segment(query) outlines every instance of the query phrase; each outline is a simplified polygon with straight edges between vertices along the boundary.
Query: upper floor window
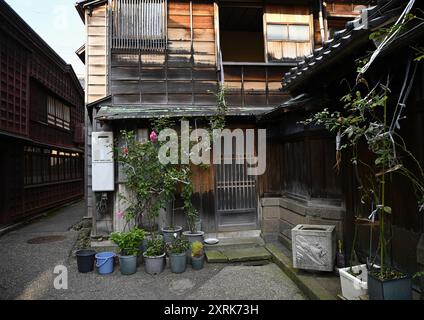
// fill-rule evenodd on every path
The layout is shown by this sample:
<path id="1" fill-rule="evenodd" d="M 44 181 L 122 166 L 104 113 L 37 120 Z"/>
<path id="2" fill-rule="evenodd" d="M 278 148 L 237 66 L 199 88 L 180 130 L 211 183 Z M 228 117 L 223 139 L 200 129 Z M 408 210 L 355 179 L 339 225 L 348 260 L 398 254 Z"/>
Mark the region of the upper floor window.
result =
<path id="1" fill-rule="evenodd" d="M 166 49 L 167 37 L 167 0 L 114 0 L 113 4 L 112 45 L 112 49 L 149 51 L 162 51 Z"/>
<path id="2" fill-rule="evenodd" d="M 267 24 L 267 35 L 268 41 L 279 41 L 310 42 L 310 30 L 309 25 L 284 24 L 283 24 Z"/>
<path id="3" fill-rule="evenodd" d="M 48 119 L 48 124 L 50 124 L 62 128 L 66 130 L 70 130 L 70 123 L 71 119 L 70 112 L 70 107 L 66 105 L 59 100 L 53 97 L 49 96 L 47 97 Z"/>

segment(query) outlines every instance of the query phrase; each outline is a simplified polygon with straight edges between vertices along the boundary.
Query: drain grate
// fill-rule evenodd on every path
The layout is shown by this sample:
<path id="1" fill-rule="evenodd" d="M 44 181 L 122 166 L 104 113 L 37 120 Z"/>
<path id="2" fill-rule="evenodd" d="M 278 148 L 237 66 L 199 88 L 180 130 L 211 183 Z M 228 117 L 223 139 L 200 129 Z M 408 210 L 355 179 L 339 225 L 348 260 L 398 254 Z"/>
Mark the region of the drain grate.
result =
<path id="1" fill-rule="evenodd" d="M 61 236 L 55 235 L 57 236 L 47 236 L 34 238 L 27 241 L 28 244 L 42 244 L 58 242 L 65 240 L 66 238 L 65 236 Z"/>

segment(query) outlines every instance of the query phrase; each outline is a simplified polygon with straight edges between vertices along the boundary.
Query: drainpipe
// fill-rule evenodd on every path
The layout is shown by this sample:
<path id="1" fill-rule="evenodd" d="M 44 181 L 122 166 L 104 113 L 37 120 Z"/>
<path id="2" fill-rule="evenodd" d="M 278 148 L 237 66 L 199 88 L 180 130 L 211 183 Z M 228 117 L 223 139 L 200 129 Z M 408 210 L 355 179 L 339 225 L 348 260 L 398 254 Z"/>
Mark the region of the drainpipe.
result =
<path id="1" fill-rule="evenodd" d="M 318 0 L 319 6 L 319 21 L 321 37 L 322 41 L 322 46 L 326 40 L 327 40 L 325 27 L 324 26 L 323 8 L 323 0 Z"/>

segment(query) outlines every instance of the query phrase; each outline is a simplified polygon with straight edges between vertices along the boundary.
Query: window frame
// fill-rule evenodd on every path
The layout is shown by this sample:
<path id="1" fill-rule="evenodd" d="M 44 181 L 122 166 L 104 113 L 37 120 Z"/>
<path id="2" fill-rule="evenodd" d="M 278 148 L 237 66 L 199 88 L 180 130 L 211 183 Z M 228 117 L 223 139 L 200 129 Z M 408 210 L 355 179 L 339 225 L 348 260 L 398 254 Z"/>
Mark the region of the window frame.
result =
<path id="1" fill-rule="evenodd" d="M 311 36 L 311 28 L 310 24 L 304 23 L 292 23 L 280 22 L 282 23 L 274 22 L 267 22 L 266 25 L 266 41 L 269 42 L 283 42 L 304 43 L 308 43 L 312 41 Z M 290 39 L 290 26 L 300 26 L 307 27 L 308 29 L 308 39 L 306 40 Z M 271 26 L 285 26 L 287 29 L 287 39 L 270 39 L 269 36 L 268 27 Z"/>
<path id="2" fill-rule="evenodd" d="M 68 104 L 64 103 L 60 100 L 51 95 L 47 95 L 47 122 L 48 124 L 67 131 L 71 131 L 71 108 Z"/>

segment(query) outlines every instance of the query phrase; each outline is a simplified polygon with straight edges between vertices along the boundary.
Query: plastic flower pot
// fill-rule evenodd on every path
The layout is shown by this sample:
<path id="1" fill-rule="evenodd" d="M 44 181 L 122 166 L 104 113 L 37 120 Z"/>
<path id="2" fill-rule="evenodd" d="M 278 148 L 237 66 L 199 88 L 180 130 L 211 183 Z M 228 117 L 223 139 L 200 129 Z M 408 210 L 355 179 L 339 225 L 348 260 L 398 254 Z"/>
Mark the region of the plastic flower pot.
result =
<path id="1" fill-rule="evenodd" d="M 352 275 L 350 272 L 350 267 L 339 269 L 342 292 L 342 295 L 348 300 L 359 300 L 361 296 L 368 294 L 368 283 L 367 285 L 368 277 L 368 272 L 366 264 L 363 265 L 353 266 L 352 271 L 357 274 L 357 273 L 361 272 L 361 274 L 357 276 Z"/>
<path id="2" fill-rule="evenodd" d="M 169 228 L 171 227 L 166 227 L 161 229 L 165 243 L 172 243 L 175 239 L 175 234 L 177 235 L 177 239 L 181 237 L 183 228 L 181 227 Z"/>
<path id="3" fill-rule="evenodd" d="M 204 264 L 205 258 L 204 256 L 200 257 L 192 257 L 191 260 L 192 268 L 195 270 L 200 270 L 204 268 Z"/>
<path id="4" fill-rule="evenodd" d="M 191 231 L 187 231 L 183 233 L 183 236 L 187 237 L 190 243 L 191 244 L 198 241 L 199 242 L 204 243 L 204 238 L 205 232 L 201 231 L 196 231 L 198 232 L 192 233 Z M 187 263 L 191 264 L 191 258 L 192 252 L 191 248 L 190 248 L 187 253 Z"/>
<path id="5" fill-rule="evenodd" d="M 383 281 L 371 273 L 368 273 L 368 292 L 370 300 L 412 300 L 412 281 L 410 277 L 405 276 L 404 278 L 392 280 L 387 280 Z"/>
<path id="6" fill-rule="evenodd" d="M 120 270 L 122 275 L 131 275 L 136 273 L 137 271 L 137 257 L 136 255 L 133 255 L 129 256 L 119 256 L 120 266 Z"/>
<path id="7" fill-rule="evenodd" d="M 97 253 L 95 250 L 80 250 L 76 252 L 78 271 L 81 273 L 88 273 L 94 271 L 95 257 Z"/>
<path id="8" fill-rule="evenodd" d="M 186 258 L 187 254 L 185 253 L 179 254 L 171 253 L 169 256 L 171 272 L 179 274 L 179 273 L 183 273 L 186 271 L 187 265 L 187 260 Z"/>
<path id="9" fill-rule="evenodd" d="M 187 237 L 190 243 L 193 243 L 197 241 L 203 243 L 204 243 L 204 237 L 205 233 L 202 231 L 198 231 L 194 233 L 191 232 L 191 231 L 187 231 L 182 234 Z"/>
<path id="10" fill-rule="evenodd" d="M 145 269 L 146 273 L 153 275 L 157 275 L 163 272 L 165 268 L 166 262 L 166 255 L 165 253 L 159 256 L 150 257 L 145 254 L 147 253 L 143 253 L 143 256 L 145 264 Z"/>

